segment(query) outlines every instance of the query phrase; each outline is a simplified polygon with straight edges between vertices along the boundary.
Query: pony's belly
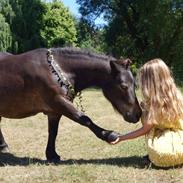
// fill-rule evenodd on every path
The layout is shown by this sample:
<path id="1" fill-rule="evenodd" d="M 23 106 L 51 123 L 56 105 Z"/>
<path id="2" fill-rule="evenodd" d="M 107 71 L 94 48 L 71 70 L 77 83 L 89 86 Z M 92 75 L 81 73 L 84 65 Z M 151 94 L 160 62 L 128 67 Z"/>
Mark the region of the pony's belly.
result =
<path id="1" fill-rule="evenodd" d="M 28 93 L 30 94 L 24 94 L 18 97 L 19 96 L 14 97 L 10 97 L 10 96 L 1 100 L 0 101 L 0 116 L 8 118 L 21 118 L 28 117 L 34 115 L 35 115 L 40 112 L 47 113 L 51 113 L 52 111 L 52 109 L 44 102 L 40 96 L 34 93 L 36 95 L 33 95 L 33 93 Z"/>
<path id="2" fill-rule="evenodd" d="M 37 106 L 33 108 L 31 106 L 31 108 L 23 106 L 24 107 L 17 105 L 17 107 L 13 107 L 4 109 L 0 109 L 0 116 L 3 117 L 8 118 L 12 118 L 16 119 L 23 118 L 35 115 L 41 112 L 46 113 L 44 114 L 48 113 L 50 113 L 53 111 L 51 110 L 47 107 L 46 106 L 42 107 Z"/>
<path id="3" fill-rule="evenodd" d="M 9 118 L 14 119 L 19 119 L 28 117 L 36 115 L 38 112 L 34 112 L 22 113 L 10 113 L 6 112 L 4 113 L 0 113 L 1 117 Z"/>

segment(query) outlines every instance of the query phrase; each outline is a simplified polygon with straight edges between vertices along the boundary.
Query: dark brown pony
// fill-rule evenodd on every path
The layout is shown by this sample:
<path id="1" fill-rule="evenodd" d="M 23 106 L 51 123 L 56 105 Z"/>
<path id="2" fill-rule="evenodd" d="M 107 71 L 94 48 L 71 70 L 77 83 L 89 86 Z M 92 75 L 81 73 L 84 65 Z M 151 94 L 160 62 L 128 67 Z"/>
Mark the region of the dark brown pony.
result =
<path id="1" fill-rule="evenodd" d="M 38 49 L 17 55 L 11 55 L 7 53 L 1 53 L 0 60 L 0 116 L 8 118 L 23 118 L 34 115 L 41 112 L 48 116 L 48 124 L 49 128 L 48 143 L 46 149 L 46 156 L 49 161 L 59 161 L 60 157 L 55 150 L 55 142 L 57 134 L 59 121 L 62 115 L 63 115 L 80 124 L 87 127 L 99 138 L 110 143 L 118 137 L 117 133 L 104 129 L 98 126 L 87 116 L 82 112 L 78 111 L 74 106 L 72 102 L 75 94 L 86 88 L 95 86 L 101 88 L 105 97 L 109 100 L 115 109 L 123 116 L 126 121 L 134 123 L 138 121 L 141 115 L 141 110 L 135 94 L 134 84 L 134 79 L 130 70 L 130 60 L 117 60 L 111 57 L 96 54 L 78 49 L 70 48 L 58 48 L 56 49 Z M 2 151 L 7 149 L 7 145 L 0 130 L 0 146 Z"/>

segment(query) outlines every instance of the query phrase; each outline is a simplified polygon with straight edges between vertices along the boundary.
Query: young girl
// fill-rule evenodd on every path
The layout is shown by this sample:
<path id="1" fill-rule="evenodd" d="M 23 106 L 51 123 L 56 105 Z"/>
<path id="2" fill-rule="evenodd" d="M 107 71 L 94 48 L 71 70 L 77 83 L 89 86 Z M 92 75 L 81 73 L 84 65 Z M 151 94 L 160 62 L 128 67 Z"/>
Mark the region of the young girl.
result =
<path id="1" fill-rule="evenodd" d="M 142 110 L 143 112 L 141 120 L 143 125 L 141 128 L 134 131 L 125 135 L 121 135 L 116 141 L 111 143 L 114 144 L 128 139 L 132 139 L 146 134 L 147 149 L 149 158 L 151 162 L 157 166 L 164 167 L 174 166 L 176 165 L 183 164 L 183 97 L 178 89 L 177 89 L 168 67 L 161 59 L 155 59 L 146 63 L 140 70 L 139 77 L 140 87 L 142 94 L 143 98 L 143 102 L 141 104 Z"/>

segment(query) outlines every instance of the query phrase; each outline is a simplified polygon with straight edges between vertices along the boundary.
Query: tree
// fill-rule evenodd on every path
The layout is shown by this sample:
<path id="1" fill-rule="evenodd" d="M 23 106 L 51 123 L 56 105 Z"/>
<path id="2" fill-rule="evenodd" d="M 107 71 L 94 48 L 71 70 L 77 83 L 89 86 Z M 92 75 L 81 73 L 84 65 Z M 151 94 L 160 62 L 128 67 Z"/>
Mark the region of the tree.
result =
<path id="1" fill-rule="evenodd" d="M 80 20 L 76 20 L 77 38 L 77 44 L 79 47 L 95 51 L 96 52 L 104 52 L 106 44 L 105 45 L 104 36 L 104 30 L 102 28 L 98 27 L 97 27 L 86 20 L 82 18 L 78 19 Z"/>
<path id="2" fill-rule="evenodd" d="M 10 28 L 12 32 L 13 39 L 12 48 L 12 52 L 15 53 L 23 52 L 32 49 L 40 47 L 44 44 L 40 35 L 40 31 L 43 25 L 43 15 L 46 11 L 46 7 L 44 3 L 39 0 L 10 0 L 12 1 L 7 0 L 3 0 L 5 1 L 9 1 L 9 4 L 10 4 L 13 12 L 14 12 L 14 16 L 10 18 L 7 18 L 10 16 L 6 16 L 6 18 L 10 26 Z"/>
<path id="3" fill-rule="evenodd" d="M 55 1 L 48 3 L 47 4 L 47 11 L 45 15 L 44 16 L 44 24 L 43 28 L 41 32 L 41 35 L 44 40 L 45 46 L 49 47 L 56 46 L 70 45 L 74 45 L 77 39 L 76 38 L 76 31 L 74 19 L 68 9 L 64 7 L 63 3 L 59 1 L 55 0 Z"/>
<path id="4" fill-rule="evenodd" d="M 5 20 L 4 16 L 1 13 L 0 15 L 0 51 L 6 51 L 10 49 L 12 40 L 11 33 L 9 25 Z"/>
<path id="5" fill-rule="evenodd" d="M 12 10 L 8 0 L 1 0 L 0 5 L 0 51 L 9 51 L 11 50 L 12 42 L 12 33 L 10 29 L 9 22 L 8 24 L 8 19 L 11 20 L 14 15 L 14 14 Z"/>
<path id="6" fill-rule="evenodd" d="M 6 21 L 6 22 L 11 23 L 12 23 L 12 20 L 15 15 L 15 14 L 11 6 L 9 1 L 11 0 L 1 0 L 0 5 L 0 10 L 1 14 L 5 17 Z"/>
<path id="7" fill-rule="evenodd" d="M 160 56 L 168 59 L 171 65 L 171 60 L 175 55 L 175 48 L 177 44 L 182 37 L 183 21 L 183 11 L 180 5 L 180 1 L 170 0 L 165 0 L 161 1 L 157 0 L 146 0 L 142 1 L 132 0 L 123 0 L 125 1 L 117 0 L 88 0 L 76 0 L 80 5 L 80 11 L 85 18 L 91 20 L 102 13 L 104 13 L 104 16 L 108 22 L 108 26 L 106 28 L 106 40 L 108 43 L 109 49 L 111 49 L 114 54 L 119 56 L 120 54 L 129 55 L 131 54 L 140 59 L 145 60 L 154 56 Z M 178 5 L 174 6 L 177 1 Z"/>
<path id="8" fill-rule="evenodd" d="M 141 1 L 135 0 L 89 0 L 76 0 L 80 5 L 80 11 L 85 18 L 91 20 L 102 13 L 103 13 L 105 18 L 108 22 L 108 26 L 106 28 L 106 33 L 105 37 L 108 45 L 108 49 L 116 56 L 126 56 L 132 58 L 139 64 L 141 64 L 154 57 L 159 57 L 166 61 L 169 66 L 171 66 L 175 70 L 177 69 L 177 65 L 182 68 L 183 64 L 179 61 L 183 59 L 183 13 L 182 2 L 179 0 L 145 0 Z"/>

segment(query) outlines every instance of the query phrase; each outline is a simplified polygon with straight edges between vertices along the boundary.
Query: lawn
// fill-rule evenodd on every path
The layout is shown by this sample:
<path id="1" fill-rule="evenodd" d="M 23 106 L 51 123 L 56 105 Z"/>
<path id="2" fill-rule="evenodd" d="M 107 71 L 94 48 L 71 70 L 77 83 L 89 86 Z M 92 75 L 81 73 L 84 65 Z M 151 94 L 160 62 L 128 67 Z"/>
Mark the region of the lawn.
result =
<path id="1" fill-rule="evenodd" d="M 47 141 L 47 119 L 42 113 L 33 117 L 17 120 L 12 120 L 3 118 L 1 126 L 4 133 L 5 138 L 9 145 L 11 153 L 5 154 L 0 154 L 0 183 L 52 183 L 56 182 L 65 183 L 160 183 L 158 182 L 167 183 L 178 183 L 183 182 L 183 168 L 181 167 L 166 169 L 162 169 L 155 167 L 151 164 L 147 163 L 142 157 L 146 154 L 144 138 L 141 138 L 121 143 L 114 146 L 108 144 L 95 137 L 93 133 L 86 128 L 64 117 L 61 119 L 59 129 L 56 146 L 57 148 L 57 152 L 66 160 L 62 163 L 57 165 L 51 164 L 47 164 L 45 161 L 45 149 Z M 82 103 L 87 115 L 91 117 L 97 124 L 105 128 L 122 133 L 132 130 L 140 126 L 140 122 L 136 124 L 130 124 L 124 121 L 122 117 L 116 113 L 108 102 L 103 96 L 100 90 L 85 90 L 82 95 Z"/>

